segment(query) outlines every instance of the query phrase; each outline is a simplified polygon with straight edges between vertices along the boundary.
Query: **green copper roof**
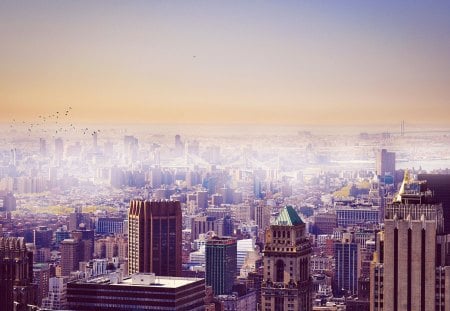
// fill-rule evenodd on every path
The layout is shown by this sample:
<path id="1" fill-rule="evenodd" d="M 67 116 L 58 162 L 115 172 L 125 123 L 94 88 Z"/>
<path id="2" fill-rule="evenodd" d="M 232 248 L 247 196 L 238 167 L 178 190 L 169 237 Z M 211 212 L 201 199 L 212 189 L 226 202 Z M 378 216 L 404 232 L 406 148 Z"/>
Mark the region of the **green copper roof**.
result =
<path id="1" fill-rule="evenodd" d="M 299 216 L 292 206 L 285 206 L 281 211 L 275 222 L 276 225 L 292 226 L 300 224 L 304 224 L 300 217 Z"/>

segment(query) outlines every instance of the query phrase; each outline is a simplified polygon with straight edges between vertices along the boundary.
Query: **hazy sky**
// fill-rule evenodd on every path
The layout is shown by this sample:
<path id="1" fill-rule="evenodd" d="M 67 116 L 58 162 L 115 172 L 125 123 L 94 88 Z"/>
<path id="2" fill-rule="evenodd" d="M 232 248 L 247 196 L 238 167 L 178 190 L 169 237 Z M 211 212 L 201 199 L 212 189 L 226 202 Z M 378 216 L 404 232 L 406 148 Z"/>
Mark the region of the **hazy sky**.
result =
<path id="1" fill-rule="evenodd" d="M 408 1 L 236 1 L 1 1 L 0 9 L 0 121 L 8 121 L 13 118 L 27 120 L 72 106 L 74 121 L 177 123 L 215 123 L 326 124 L 399 123 L 403 119 L 408 123 L 429 123 L 450 124 L 450 1 L 429 1 L 421 3 Z"/>

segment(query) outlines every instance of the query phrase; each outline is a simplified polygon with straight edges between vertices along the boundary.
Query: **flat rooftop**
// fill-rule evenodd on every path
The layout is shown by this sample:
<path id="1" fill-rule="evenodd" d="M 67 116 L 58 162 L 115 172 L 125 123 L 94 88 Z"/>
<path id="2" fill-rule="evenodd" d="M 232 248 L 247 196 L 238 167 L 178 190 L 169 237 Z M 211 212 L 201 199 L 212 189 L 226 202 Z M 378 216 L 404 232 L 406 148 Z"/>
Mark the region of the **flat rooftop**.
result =
<path id="1" fill-rule="evenodd" d="M 173 277 L 161 276 L 157 276 L 155 279 L 155 283 L 150 285 L 144 284 L 133 284 L 132 279 L 131 277 L 126 278 L 125 277 L 121 283 L 116 284 L 114 284 L 119 286 L 122 285 L 135 286 L 154 287 L 175 288 L 194 283 L 198 281 L 204 279 L 198 278 L 193 278 Z"/>
<path id="2" fill-rule="evenodd" d="M 142 273 L 138 273 L 124 278 L 120 281 L 113 275 L 104 275 L 95 277 L 85 280 L 78 280 L 72 283 L 79 284 L 92 284 L 99 285 L 122 286 L 127 286 L 163 288 L 176 288 L 191 284 L 205 279 L 200 278 L 180 277 L 158 276 L 153 276 L 150 274 Z"/>

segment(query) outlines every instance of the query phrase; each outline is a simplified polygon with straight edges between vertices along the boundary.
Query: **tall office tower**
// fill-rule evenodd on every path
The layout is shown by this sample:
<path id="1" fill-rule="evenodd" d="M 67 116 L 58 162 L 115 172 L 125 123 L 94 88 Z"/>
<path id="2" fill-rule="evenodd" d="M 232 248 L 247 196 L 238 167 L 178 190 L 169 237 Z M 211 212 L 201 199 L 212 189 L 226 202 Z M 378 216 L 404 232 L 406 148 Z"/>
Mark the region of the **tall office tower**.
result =
<path id="1" fill-rule="evenodd" d="M 342 240 L 334 243 L 335 265 L 335 272 L 333 288 L 334 296 L 341 296 L 356 295 L 358 290 L 358 283 L 361 267 L 361 261 L 360 244 L 353 241 L 353 236 L 349 233 L 344 233 Z"/>
<path id="2" fill-rule="evenodd" d="M 199 155 L 199 142 L 197 141 L 198 140 L 188 141 L 187 145 L 186 150 L 187 148 L 187 153 L 193 155 Z"/>
<path id="3" fill-rule="evenodd" d="M 91 260 L 94 252 L 94 230 L 89 230 L 85 229 L 84 224 L 81 224 L 79 230 L 75 230 L 71 233 L 73 238 L 78 241 L 79 245 L 79 251 L 78 258 L 82 261 L 87 261 Z"/>
<path id="4" fill-rule="evenodd" d="M 216 207 L 221 207 L 219 206 L 223 204 L 223 199 L 222 195 L 221 195 L 217 193 L 217 194 L 212 195 L 211 197 L 212 205 Z"/>
<path id="5" fill-rule="evenodd" d="M 42 138 L 41 137 L 39 141 L 40 155 L 44 157 L 47 155 L 47 147 L 46 140 Z"/>
<path id="6" fill-rule="evenodd" d="M 61 242 L 65 239 L 69 239 L 70 237 L 70 232 L 68 231 L 66 226 L 65 226 L 58 228 L 55 232 L 55 242 L 58 247 L 60 243 Z"/>
<path id="7" fill-rule="evenodd" d="M 81 224 L 84 224 L 84 228 L 90 230 L 88 229 L 92 229 L 91 219 L 90 218 L 89 214 L 85 213 L 82 213 L 80 208 L 76 208 L 74 212 L 69 215 L 69 221 L 68 230 L 71 231 L 77 230 L 79 229 Z"/>
<path id="8" fill-rule="evenodd" d="M 57 161 L 61 161 L 63 159 L 64 147 L 63 139 L 62 138 L 58 138 L 56 139 L 55 140 L 55 158 Z"/>
<path id="9" fill-rule="evenodd" d="M 181 140 L 181 136 L 179 135 L 175 135 L 175 152 L 176 156 L 180 156 L 183 155 L 184 149 L 184 144 Z"/>
<path id="10" fill-rule="evenodd" d="M 67 306 L 67 278 L 63 277 L 51 277 L 49 280 L 49 287 L 48 296 L 42 300 L 42 308 L 46 310 L 65 310 Z"/>
<path id="11" fill-rule="evenodd" d="M 123 234 L 124 232 L 124 219 L 119 217 L 99 217 L 97 221 L 96 229 L 96 233 L 103 234 Z"/>
<path id="12" fill-rule="evenodd" d="M 182 256 L 182 215 L 180 202 L 176 201 L 151 201 L 131 200 L 128 216 L 128 253 L 129 259 L 128 264 L 129 274 L 141 272 L 152 273 L 163 276 L 181 276 Z"/>
<path id="13" fill-rule="evenodd" d="M 219 194 L 221 194 L 223 198 L 223 203 L 226 204 L 233 204 L 233 202 L 234 194 L 235 190 L 226 186 L 222 187 L 224 188 L 219 189 Z"/>
<path id="14" fill-rule="evenodd" d="M 113 237 L 109 236 L 103 239 L 95 240 L 95 253 L 97 258 L 105 258 L 110 259 L 114 257 L 118 257 L 120 261 L 128 257 L 128 240 L 126 236 L 117 235 Z"/>
<path id="15" fill-rule="evenodd" d="M 210 231 L 214 231 L 217 235 L 218 233 L 217 222 L 216 223 L 217 218 L 212 216 L 199 216 L 194 218 L 191 222 L 191 239 L 192 241 L 196 239 L 198 239 L 200 234 L 209 232 Z"/>
<path id="16" fill-rule="evenodd" d="M 384 231 L 379 231 L 376 236 L 376 250 L 373 255 L 373 259 L 370 265 L 370 292 L 369 296 L 370 304 L 370 311 L 383 311 L 383 297 L 384 269 L 383 265 L 384 259 Z"/>
<path id="17" fill-rule="evenodd" d="M 406 171 L 403 183 L 393 202 L 387 205 L 385 216 L 384 254 L 383 301 L 384 310 L 400 311 L 405 310 L 418 310 L 425 311 L 436 310 L 436 265 L 439 260 L 437 242 L 437 235 L 442 235 L 444 229 L 442 204 L 434 201 L 431 191 L 427 190 L 426 182 L 412 180 Z M 447 296 L 450 294 L 447 288 Z"/>
<path id="18" fill-rule="evenodd" d="M 255 176 L 254 175 L 253 182 L 253 193 L 256 199 L 260 199 L 263 197 L 262 190 L 262 182 L 259 177 Z"/>
<path id="19" fill-rule="evenodd" d="M 48 264 L 46 263 L 38 263 L 33 265 L 33 280 L 37 287 L 37 305 L 41 305 L 43 298 L 47 297 L 49 289 L 50 269 Z"/>
<path id="20" fill-rule="evenodd" d="M 270 226 L 270 222 L 271 212 L 272 208 L 261 201 L 256 205 L 255 212 L 255 220 L 258 227 L 258 231 L 263 233 Z"/>
<path id="21" fill-rule="evenodd" d="M 376 173 L 377 175 L 382 177 L 382 180 L 383 179 L 385 175 L 395 176 L 395 152 L 389 152 L 385 149 L 380 149 L 376 155 Z"/>
<path id="22" fill-rule="evenodd" d="M 140 273 L 134 274 L 129 277 L 123 278 L 116 273 L 110 273 L 96 279 L 84 280 L 79 280 L 68 283 L 67 288 L 67 293 L 68 309 L 72 310 L 93 311 L 118 311 L 122 310 L 145 311 L 151 310 L 194 311 L 201 311 L 205 310 L 205 301 L 206 295 L 204 279 L 160 276 L 148 273 Z"/>
<path id="23" fill-rule="evenodd" d="M 220 237 L 214 236 L 206 242 L 206 284 L 213 287 L 214 295 L 224 295 L 231 294 L 236 274 L 237 260 L 237 246 L 236 239 L 229 237 Z"/>
<path id="24" fill-rule="evenodd" d="M 36 290 L 35 286 L 31 284 L 33 281 L 33 254 L 27 250 L 23 238 L 6 238 L 0 237 L 0 307 L 2 311 L 27 310 L 27 305 L 35 305 L 36 295 Z"/>
<path id="25" fill-rule="evenodd" d="M 197 205 L 198 209 L 205 210 L 207 207 L 208 209 L 208 192 L 203 190 L 199 190 L 201 191 L 197 191 L 197 196 L 196 201 L 197 199 Z"/>
<path id="26" fill-rule="evenodd" d="M 266 231 L 266 242 L 263 253 L 264 255 L 264 274 L 262 286 L 262 296 L 261 303 L 263 311 L 293 310 L 296 311 L 308 311 L 312 310 L 311 284 L 310 275 L 310 266 L 311 246 L 306 234 L 306 230 L 305 225 L 292 206 L 286 206 L 281 211 L 274 224 L 269 227 Z"/>
<path id="27" fill-rule="evenodd" d="M 76 271 L 79 267 L 79 263 L 82 259 L 81 254 L 82 254 L 80 241 L 75 239 L 65 239 L 60 243 L 61 261 L 60 263 L 61 267 L 61 276 L 69 276 L 72 271 Z"/>
<path id="28" fill-rule="evenodd" d="M 96 151 L 98 147 L 98 132 L 96 131 L 95 130 L 92 134 L 92 140 L 93 146 L 93 150 Z"/>
<path id="29" fill-rule="evenodd" d="M 12 192 L 8 192 L 7 194 L 2 197 L 0 197 L 0 200 L 2 200 L 2 204 L 0 208 L 0 212 L 8 212 L 15 211 L 17 206 L 16 199 Z"/>
<path id="30" fill-rule="evenodd" d="M 436 202 L 442 203 L 444 219 L 444 230 L 445 234 L 450 234 L 450 174 L 418 174 L 418 180 L 423 180 L 427 182 L 428 189 L 432 191 Z"/>
<path id="31" fill-rule="evenodd" d="M 52 240 L 53 236 L 53 231 L 47 228 L 47 226 L 40 226 L 35 230 L 34 231 L 34 243 L 37 249 L 42 248 L 47 248 L 51 247 Z"/>

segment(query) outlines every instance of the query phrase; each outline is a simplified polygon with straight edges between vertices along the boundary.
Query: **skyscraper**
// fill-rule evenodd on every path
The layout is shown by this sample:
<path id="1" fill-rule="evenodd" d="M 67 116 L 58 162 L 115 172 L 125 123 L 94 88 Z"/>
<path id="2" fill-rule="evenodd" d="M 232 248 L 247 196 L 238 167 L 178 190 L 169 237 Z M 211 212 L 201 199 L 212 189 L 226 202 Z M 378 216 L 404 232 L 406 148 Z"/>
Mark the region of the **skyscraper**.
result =
<path id="1" fill-rule="evenodd" d="M 310 265 L 311 245 L 307 238 L 305 225 L 292 206 L 287 206 L 282 209 L 274 224 L 269 227 L 266 231 L 266 242 L 264 250 L 264 274 L 262 286 L 262 310 L 267 311 L 289 310 L 304 311 L 308 311 L 312 310 L 311 284 L 310 275 Z"/>
<path id="2" fill-rule="evenodd" d="M 265 237 L 263 237 L 265 230 L 269 227 L 270 223 L 271 210 L 272 208 L 261 201 L 256 205 L 255 212 L 255 220 L 258 227 L 259 236 L 261 240 Z"/>
<path id="3" fill-rule="evenodd" d="M 229 237 L 220 237 L 214 236 L 206 242 L 206 284 L 212 287 L 215 295 L 231 294 L 237 267 L 237 246 L 236 239 Z"/>
<path id="4" fill-rule="evenodd" d="M 47 155 L 47 147 L 46 140 L 42 138 L 41 137 L 39 141 L 40 155 L 44 157 Z"/>
<path id="5" fill-rule="evenodd" d="M 48 249 L 51 245 L 53 235 L 53 231 L 47 228 L 47 226 L 39 226 L 38 228 L 34 230 L 34 243 L 37 249 L 42 248 L 44 247 Z"/>
<path id="6" fill-rule="evenodd" d="M 88 280 L 79 280 L 67 283 L 67 294 L 68 308 L 71 310 L 94 311 L 114 311 L 128 310 L 141 311 L 156 310 L 191 311 L 201 311 L 205 310 L 205 279 L 195 278 L 169 277 L 156 276 L 152 273 L 140 273 L 134 274 L 129 277 L 123 278 L 117 273 L 105 274 L 100 278 L 92 278 Z"/>
<path id="7" fill-rule="evenodd" d="M 74 239 L 65 239 L 60 244 L 61 260 L 60 264 L 61 266 L 61 276 L 69 276 L 72 271 L 78 270 L 79 266 L 79 262 L 82 261 L 82 253 L 83 255 L 81 241 Z"/>
<path id="8" fill-rule="evenodd" d="M 84 228 L 87 229 L 91 229 L 91 220 L 89 214 L 85 213 L 82 213 L 81 208 L 75 208 L 74 212 L 70 214 L 69 219 L 69 223 L 68 230 L 71 231 L 79 229 L 80 224 L 84 224 Z"/>
<path id="9" fill-rule="evenodd" d="M 63 139 L 62 138 L 58 138 L 56 139 L 55 140 L 55 160 L 58 162 L 62 160 L 63 159 L 64 147 Z"/>
<path id="10" fill-rule="evenodd" d="M 442 204 L 435 202 L 431 191 L 427 190 L 426 181 L 414 181 L 406 171 L 404 180 L 398 195 L 394 198 L 394 202 L 387 205 L 385 216 L 384 251 L 383 302 L 384 310 L 400 311 L 405 310 L 436 310 L 436 269 L 439 262 L 437 239 L 437 235 L 442 235 L 444 229 Z"/>
<path id="11" fill-rule="evenodd" d="M 0 237 L 0 306 L 2 311 L 25 310 L 28 304 L 34 305 L 36 301 L 36 289 L 34 285 L 30 285 L 33 281 L 33 254 L 27 250 L 23 238 L 6 238 Z"/>
<path id="12" fill-rule="evenodd" d="M 344 233 L 343 239 L 334 243 L 335 265 L 335 272 L 333 288 L 335 296 L 339 296 L 349 294 L 356 295 L 358 290 L 358 282 L 361 266 L 360 244 L 353 241 L 352 235 L 349 233 Z"/>
<path id="13" fill-rule="evenodd" d="M 385 175 L 395 176 L 395 153 L 393 152 L 389 152 L 385 149 L 380 149 L 382 150 L 379 150 L 376 156 L 376 172 L 378 176 L 382 177 L 383 180 Z"/>
<path id="14" fill-rule="evenodd" d="M 418 174 L 418 180 L 426 181 L 428 189 L 433 192 L 433 196 L 436 202 L 442 203 L 443 212 L 444 218 L 444 230 L 445 234 L 450 234 L 450 174 Z"/>
<path id="15" fill-rule="evenodd" d="M 48 296 L 49 286 L 50 270 L 49 265 L 46 263 L 38 263 L 33 265 L 33 280 L 37 287 L 36 297 L 38 306 L 39 305 L 41 305 L 42 299 Z"/>
<path id="16" fill-rule="evenodd" d="M 182 254 L 182 216 L 180 202 L 176 201 L 153 201 L 131 200 L 128 216 L 128 232 L 129 236 L 128 243 L 128 253 L 129 259 L 128 268 L 130 274 L 140 272 L 153 273 L 163 276 L 181 276 Z"/>

